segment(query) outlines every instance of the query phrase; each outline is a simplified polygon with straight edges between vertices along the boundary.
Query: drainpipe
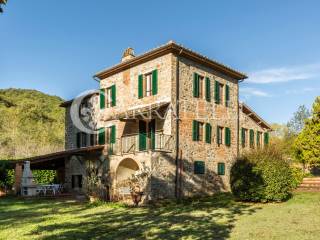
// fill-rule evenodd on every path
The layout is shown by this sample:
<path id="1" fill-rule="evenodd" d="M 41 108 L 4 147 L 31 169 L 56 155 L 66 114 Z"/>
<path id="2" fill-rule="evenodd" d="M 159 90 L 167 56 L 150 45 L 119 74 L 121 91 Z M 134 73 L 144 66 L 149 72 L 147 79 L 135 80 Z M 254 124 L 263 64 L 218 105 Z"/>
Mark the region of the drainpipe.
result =
<path id="1" fill-rule="evenodd" d="M 240 143 L 240 117 L 239 100 L 239 83 L 243 82 L 244 80 L 245 79 L 240 79 L 238 82 L 238 89 L 237 93 L 238 97 L 237 106 L 237 158 L 239 157 L 240 153 L 240 145 L 239 147 Z"/>
<path id="2" fill-rule="evenodd" d="M 180 73 L 179 66 L 180 56 L 183 50 L 181 49 L 179 53 L 176 57 L 177 57 L 176 66 L 176 147 L 175 145 L 176 151 L 176 155 L 175 160 L 176 168 L 175 187 L 175 194 L 178 201 L 181 197 L 181 170 L 180 168 L 181 164 L 181 160 L 179 157 L 180 153 L 179 142 L 179 123 L 180 119 L 179 110 L 179 100 L 180 88 Z"/>

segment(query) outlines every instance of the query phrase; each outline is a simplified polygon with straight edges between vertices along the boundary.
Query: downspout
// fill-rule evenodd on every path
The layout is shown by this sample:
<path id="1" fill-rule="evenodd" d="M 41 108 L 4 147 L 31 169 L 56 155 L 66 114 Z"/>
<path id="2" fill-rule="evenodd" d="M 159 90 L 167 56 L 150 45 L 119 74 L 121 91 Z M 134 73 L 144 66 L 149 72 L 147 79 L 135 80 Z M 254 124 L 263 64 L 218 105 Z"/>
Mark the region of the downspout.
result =
<path id="1" fill-rule="evenodd" d="M 175 187 L 175 194 L 178 201 L 181 197 L 181 173 L 180 168 L 181 164 L 181 160 L 179 157 L 180 153 L 179 142 L 179 125 L 180 119 L 179 108 L 180 82 L 180 70 L 179 68 L 180 56 L 183 50 L 184 49 L 181 49 L 177 56 L 176 65 L 176 110 L 176 147 L 175 145 L 176 153 L 175 162 L 176 166 L 176 170 Z"/>
<path id="2" fill-rule="evenodd" d="M 240 79 L 238 82 L 238 89 L 237 93 L 238 97 L 237 104 L 237 158 L 239 158 L 240 152 L 240 145 L 239 147 L 240 143 L 240 117 L 239 100 L 239 83 L 243 82 L 244 80 L 245 79 Z"/>

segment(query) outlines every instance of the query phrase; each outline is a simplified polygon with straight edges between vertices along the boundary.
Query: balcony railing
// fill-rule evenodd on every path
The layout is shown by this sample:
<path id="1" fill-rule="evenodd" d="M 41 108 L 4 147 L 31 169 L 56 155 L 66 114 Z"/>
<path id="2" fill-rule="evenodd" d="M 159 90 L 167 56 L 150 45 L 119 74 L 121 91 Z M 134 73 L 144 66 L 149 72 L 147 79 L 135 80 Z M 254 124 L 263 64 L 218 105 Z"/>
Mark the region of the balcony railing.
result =
<path id="1" fill-rule="evenodd" d="M 173 148 L 173 140 L 171 135 L 167 135 L 162 133 L 156 133 L 152 136 L 142 136 L 138 134 L 132 135 L 127 135 L 115 140 L 117 142 L 113 144 L 109 144 L 108 148 L 109 154 L 117 155 L 132 154 L 137 152 L 150 151 L 160 151 L 171 152 Z"/>

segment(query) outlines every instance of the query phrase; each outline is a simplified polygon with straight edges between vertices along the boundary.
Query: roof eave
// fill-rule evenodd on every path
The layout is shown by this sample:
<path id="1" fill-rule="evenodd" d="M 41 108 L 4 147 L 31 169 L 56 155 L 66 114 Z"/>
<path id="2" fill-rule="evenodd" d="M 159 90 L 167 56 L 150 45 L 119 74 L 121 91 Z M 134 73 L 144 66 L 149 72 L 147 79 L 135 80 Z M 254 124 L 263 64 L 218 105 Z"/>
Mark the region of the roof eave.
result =
<path id="1" fill-rule="evenodd" d="M 172 42 L 143 54 L 132 59 L 116 65 L 110 68 L 101 71 L 92 76 L 101 80 L 105 78 L 127 69 L 142 63 L 160 56 L 170 53 L 179 54 L 179 55 L 201 63 L 207 66 L 225 74 L 235 79 L 240 80 L 246 79 L 248 77 L 242 73 L 232 69 L 222 64 L 212 60 L 206 57 L 188 49 L 177 44 Z"/>

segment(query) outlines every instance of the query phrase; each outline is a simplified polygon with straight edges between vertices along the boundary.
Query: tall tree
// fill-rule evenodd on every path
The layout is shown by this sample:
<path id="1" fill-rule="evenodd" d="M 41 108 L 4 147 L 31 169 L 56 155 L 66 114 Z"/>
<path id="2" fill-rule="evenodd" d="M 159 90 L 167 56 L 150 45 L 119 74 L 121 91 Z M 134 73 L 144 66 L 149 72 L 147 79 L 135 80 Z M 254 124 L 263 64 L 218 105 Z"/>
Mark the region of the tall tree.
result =
<path id="1" fill-rule="evenodd" d="M 303 129 L 295 141 L 295 151 L 297 159 L 304 164 L 313 165 L 320 165 L 320 96 L 318 96 L 315 101 L 313 105 L 312 112 L 312 117 L 306 120 L 305 125 Z"/>
<path id="2" fill-rule="evenodd" d="M 306 105 L 301 105 L 287 124 L 288 130 L 289 135 L 298 135 L 302 130 L 305 124 L 306 119 L 308 119 L 311 115 L 310 111 L 304 106 Z"/>

